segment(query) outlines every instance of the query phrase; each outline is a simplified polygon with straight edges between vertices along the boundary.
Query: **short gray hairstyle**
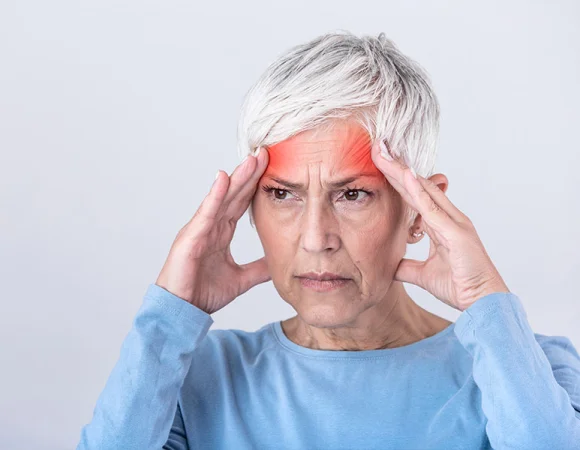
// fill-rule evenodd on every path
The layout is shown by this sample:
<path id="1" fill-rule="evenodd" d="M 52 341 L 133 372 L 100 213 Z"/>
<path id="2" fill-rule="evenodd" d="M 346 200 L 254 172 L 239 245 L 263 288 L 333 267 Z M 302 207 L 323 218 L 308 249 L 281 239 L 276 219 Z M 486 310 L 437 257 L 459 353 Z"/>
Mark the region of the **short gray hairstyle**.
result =
<path id="1" fill-rule="evenodd" d="M 402 53 L 393 42 L 382 33 L 377 36 L 357 36 L 346 30 L 338 30 L 317 37 L 305 43 L 292 47 L 272 63 L 247 93 L 242 104 L 237 133 L 239 157 L 243 158 L 261 146 L 270 146 L 287 139 L 301 132 L 315 128 L 332 119 L 355 119 L 367 130 L 372 142 L 383 140 L 393 156 L 401 159 L 423 177 L 429 177 L 433 173 L 438 143 L 440 108 L 428 74 L 417 62 Z M 410 226 L 417 214 L 407 206 L 405 216 Z M 253 227 L 252 204 L 250 206 L 250 222 Z"/>

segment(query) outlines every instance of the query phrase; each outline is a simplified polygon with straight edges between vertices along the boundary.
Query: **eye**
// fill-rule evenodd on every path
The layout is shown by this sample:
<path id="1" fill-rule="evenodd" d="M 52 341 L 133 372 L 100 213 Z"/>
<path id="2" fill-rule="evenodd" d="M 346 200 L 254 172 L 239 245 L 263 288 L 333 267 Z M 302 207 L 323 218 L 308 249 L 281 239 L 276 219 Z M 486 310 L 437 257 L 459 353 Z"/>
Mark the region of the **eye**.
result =
<path id="1" fill-rule="evenodd" d="M 287 200 L 286 195 L 291 193 L 288 190 L 284 189 L 277 188 L 273 186 L 264 185 L 262 188 L 267 194 L 271 196 L 273 200 L 277 202 L 281 202 Z"/>
<path id="2" fill-rule="evenodd" d="M 348 188 L 342 191 L 338 201 L 343 197 L 347 203 L 363 204 L 367 202 L 373 194 L 371 191 L 361 188 Z M 262 186 L 262 190 L 267 193 L 273 202 L 281 203 L 291 199 L 288 196 L 294 197 L 292 193 L 286 189 L 284 189 L 269 185 Z"/>
<path id="3" fill-rule="evenodd" d="M 344 190 L 343 189 L 342 193 L 347 202 L 354 203 L 365 203 L 372 196 L 372 192 L 368 190 L 361 188 L 348 188 Z"/>
<path id="4" fill-rule="evenodd" d="M 275 199 L 280 200 L 284 200 L 286 196 L 286 194 L 290 194 L 288 193 L 290 192 L 284 189 L 273 189 L 273 192 Z"/>
<path id="5" fill-rule="evenodd" d="M 360 198 L 359 197 L 360 194 L 367 194 L 366 192 L 360 189 L 350 189 L 352 190 L 344 191 L 344 195 L 347 200 L 352 201 L 356 201 Z M 363 195 L 363 199 L 364 197 L 364 195 Z"/>

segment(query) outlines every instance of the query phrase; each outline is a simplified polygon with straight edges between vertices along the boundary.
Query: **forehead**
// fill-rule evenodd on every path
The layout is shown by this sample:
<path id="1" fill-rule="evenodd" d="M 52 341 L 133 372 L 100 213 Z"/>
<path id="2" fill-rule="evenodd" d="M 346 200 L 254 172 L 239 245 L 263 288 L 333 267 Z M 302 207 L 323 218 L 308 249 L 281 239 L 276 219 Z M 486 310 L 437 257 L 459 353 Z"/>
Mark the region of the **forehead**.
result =
<path id="1" fill-rule="evenodd" d="M 294 177 L 304 174 L 313 169 L 320 170 L 321 174 L 331 177 L 336 174 L 345 174 L 354 175 L 365 172 L 374 174 L 379 177 L 380 173 L 372 161 L 371 154 L 371 141 L 368 132 L 360 125 L 351 121 L 338 121 L 329 126 L 308 130 L 276 144 L 268 147 L 270 159 L 267 171 Z"/>

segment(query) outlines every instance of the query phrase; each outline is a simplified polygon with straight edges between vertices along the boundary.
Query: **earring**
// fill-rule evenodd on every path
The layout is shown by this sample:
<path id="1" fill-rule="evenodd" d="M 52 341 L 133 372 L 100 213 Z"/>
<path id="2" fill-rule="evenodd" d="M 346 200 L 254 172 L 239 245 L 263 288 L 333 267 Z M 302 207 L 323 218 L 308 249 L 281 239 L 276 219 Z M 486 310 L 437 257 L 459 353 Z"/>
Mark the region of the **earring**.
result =
<path id="1" fill-rule="evenodd" d="M 424 235 L 424 231 L 419 232 L 421 233 L 417 233 L 413 232 L 412 235 L 417 238 L 422 237 Z"/>

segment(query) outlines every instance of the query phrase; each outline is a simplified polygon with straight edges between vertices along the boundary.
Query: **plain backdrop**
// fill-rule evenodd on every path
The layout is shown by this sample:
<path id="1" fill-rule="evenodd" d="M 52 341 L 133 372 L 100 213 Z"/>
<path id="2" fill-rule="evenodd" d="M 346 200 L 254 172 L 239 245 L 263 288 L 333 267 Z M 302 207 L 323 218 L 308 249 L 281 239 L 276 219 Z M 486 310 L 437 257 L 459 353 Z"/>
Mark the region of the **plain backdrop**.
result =
<path id="1" fill-rule="evenodd" d="M 436 171 L 449 177 L 448 197 L 472 219 L 491 257 L 510 289 L 521 298 L 535 333 L 567 336 L 580 349 L 580 294 L 577 287 L 580 274 L 580 190 L 578 186 L 580 107 L 580 7 L 577 1 L 315 1 L 309 0 L 224 2 L 107 0 L 78 2 L 3 1 L 0 9 L 0 272 L 2 278 L 0 324 L 0 449 L 73 449 L 112 368 L 148 285 L 155 281 L 177 232 L 191 217 L 206 194 L 219 168 L 231 173 L 239 161 L 236 151 L 236 125 L 243 96 L 269 63 L 292 46 L 332 30 L 345 29 L 360 35 L 385 32 L 405 53 L 419 62 L 431 75 L 442 109 L 439 153 Z M 252 330 L 294 314 L 269 281 L 251 290 L 214 315 L 214 327 Z M 232 246 L 233 256 L 242 264 L 264 255 L 246 213 L 239 223 Z M 408 285 L 409 293 L 426 309 L 454 321 L 460 314 L 419 288 Z M 426 259 L 429 239 L 408 248 L 408 257 Z"/>

